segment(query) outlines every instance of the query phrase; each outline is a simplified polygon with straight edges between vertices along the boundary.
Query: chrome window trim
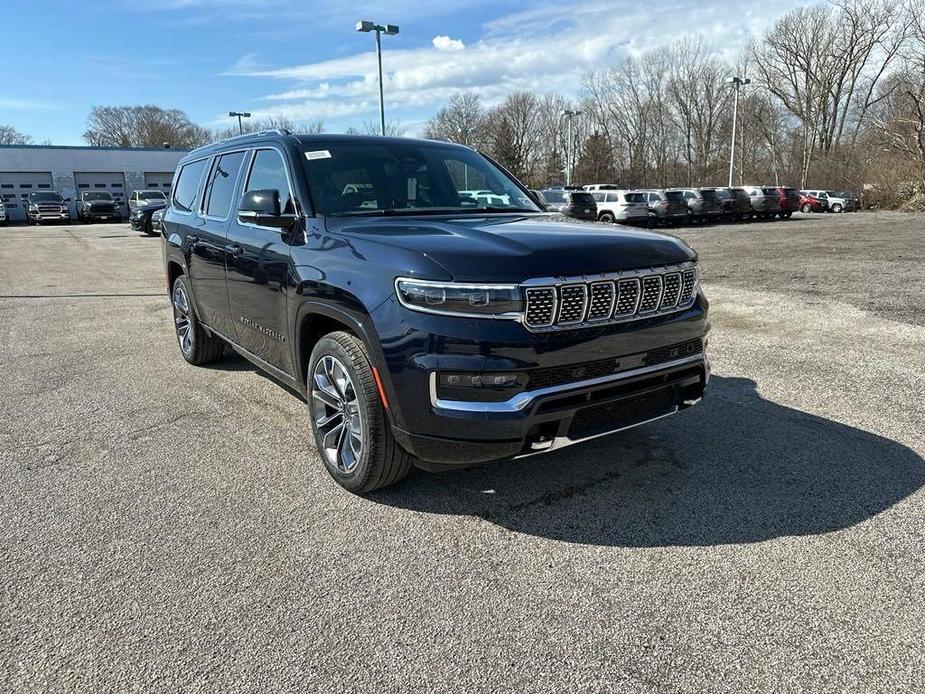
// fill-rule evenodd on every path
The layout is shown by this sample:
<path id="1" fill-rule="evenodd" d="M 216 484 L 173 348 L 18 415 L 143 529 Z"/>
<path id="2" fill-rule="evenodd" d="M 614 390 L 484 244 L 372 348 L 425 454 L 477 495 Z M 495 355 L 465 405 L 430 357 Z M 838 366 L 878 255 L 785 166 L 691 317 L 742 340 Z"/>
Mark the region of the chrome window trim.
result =
<path id="1" fill-rule="evenodd" d="M 515 413 L 522 411 L 532 404 L 536 398 L 601 385 L 697 363 L 705 363 L 705 353 L 701 353 L 672 361 L 649 366 L 645 366 L 601 377 L 541 388 L 531 391 L 524 391 L 515 395 L 506 401 L 494 402 L 461 401 L 440 399 L 437 395 L 436 370 L 429 372 L 429 388 L 431 405 L 438 410 L 449 412 Z"/>

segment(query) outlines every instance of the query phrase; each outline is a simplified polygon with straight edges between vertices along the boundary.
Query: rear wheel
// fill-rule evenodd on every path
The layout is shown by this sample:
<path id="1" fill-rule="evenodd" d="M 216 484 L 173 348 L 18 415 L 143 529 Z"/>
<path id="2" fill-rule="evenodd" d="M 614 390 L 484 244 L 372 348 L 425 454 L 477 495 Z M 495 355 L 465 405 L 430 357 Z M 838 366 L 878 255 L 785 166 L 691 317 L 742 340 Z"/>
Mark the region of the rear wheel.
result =
<path id="1" fill-rule="evenodd" d="M 187 280 L 184 276 L 180 276 L 174 282 L 172 294 L 173 312 L 175 324 L 175 330 L 181 353 L 188 362 L 194 365 L 204 365 L 218 360 L 224 352 L 224 343 L 218 338 L 206 332 L 199 322 L 192 304 L 190 291 Z"/>
<path id="2" fill-rule="evenodd" d="M 840 203 L 836 203 L 831 206 L 831 210 L 830 211 L 834 213 L 839 213 L 843 211 L 843 207 Z"/>
<path id="3" fill-rule="evenodd" d="M 792 211 L 783 211 L 779 213 L 780 220 L 781 219 L 789 219 L 792 215 Z"/>
<path id="4" fill-rule="evenodd" d="M 148 217 L 143 226 L 143 232 L 147 235 L 152 236 L 156 236 L 157 234 L 153 228 L 152 218 Z"/>
<path id="5" fill-rule="evenodd" d="M 801 207 L 801 211 L 808 214 L 813 212 L 813 208 L 811 204 L 807 203 L 804 203 Z"/>
<path id="6" fill-rule="evenodd" d="M 316 444 L 329 474 L 346 490 L 359 494 L 369 492 L 395 483 L 407 476 L 412 467 L 413 457 L 400 448 L 393 436 L 378 390 L 366 347 L 361 340 L 348 332 L 339 331 L 327 334 L 319 340 L 312 351 L 307 372 L 308 402 Z"/>
<path id="7" fill-rule="evenodd" d="M 659 220 L 658 216 L 656 212 L 650 211 L 648 214 L 647 224 L 648 228 L 654 228 L 658 226 Z"/>
<path id="8" fill-rule="evenodd" d="M 602 212 L 599 216 L 599 221 L 609 223 L 615 223 L 615 218 L 612 212 Z"/>

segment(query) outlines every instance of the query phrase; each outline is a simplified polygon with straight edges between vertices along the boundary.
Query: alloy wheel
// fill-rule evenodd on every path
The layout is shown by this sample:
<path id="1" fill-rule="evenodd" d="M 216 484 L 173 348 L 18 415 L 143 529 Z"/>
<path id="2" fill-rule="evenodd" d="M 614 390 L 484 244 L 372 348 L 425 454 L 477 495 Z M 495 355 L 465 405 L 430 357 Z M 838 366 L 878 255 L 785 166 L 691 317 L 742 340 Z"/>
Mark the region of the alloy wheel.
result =
<path id="1" fill-rule="evenodd" d="M 311 404 L 312 417 L 321 444 L 321 448 L 329 464 L 346 474 L 352 473 L 359 463 L 363 450 L 363 437 L 364 425 L 355 385 L 348 371 L 340 360 L 330 355 L 323 355 L 315 364 L 312 375 Z"/>
<path id="2" fill-rule="evenodd" d="M 176 332 L 180 348 L 184 355 L 188 356 L 192 354 L 194 335 L 191 322 L 191 312 L 189 300 L 185 288 L 181 282 L 177 282 L 174 289 L 173 298 L 174 315 Z"/>

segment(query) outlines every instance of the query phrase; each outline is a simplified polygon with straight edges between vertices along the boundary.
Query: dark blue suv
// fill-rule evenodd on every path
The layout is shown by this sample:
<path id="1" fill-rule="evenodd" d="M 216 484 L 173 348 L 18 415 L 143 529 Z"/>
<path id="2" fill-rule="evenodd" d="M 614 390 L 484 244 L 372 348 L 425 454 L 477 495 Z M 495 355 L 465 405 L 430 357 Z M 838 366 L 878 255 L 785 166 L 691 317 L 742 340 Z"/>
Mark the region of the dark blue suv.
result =
<path id="1" fill-rule="evenodd" d="M 360 494 L 401 480 L 414 465 L 431 470 L 537 454 L 637 425 L 681 410 L 700 400 L 710 374 L 706 357 L 707 301 L 699 289 L 695 252 L 681 240 L 662 233 L 554 221 L 540 210 L 528 190 L 495 162 L 467 147 L 424 140 L 340 135 L 294 135 L 282 130 L 235 137 L 191 152 L 179 163 L 171 200 L 163 218 L 164 258 L 180 350 L 192 365 L 215 361 L 230 347 L 306 398 L 317 445 L 329 473 L 344 487 Z"/>

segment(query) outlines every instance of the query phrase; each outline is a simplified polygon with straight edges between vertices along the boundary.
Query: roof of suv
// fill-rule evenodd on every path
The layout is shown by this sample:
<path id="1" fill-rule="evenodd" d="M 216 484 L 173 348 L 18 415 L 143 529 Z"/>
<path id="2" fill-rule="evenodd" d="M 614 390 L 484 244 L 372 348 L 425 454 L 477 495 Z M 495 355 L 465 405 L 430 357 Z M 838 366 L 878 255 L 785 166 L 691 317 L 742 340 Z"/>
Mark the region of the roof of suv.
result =
<path id="1" fill-rule="evenodd" d="M 280 142 L 297 143 L 303 146 L 310 146 L 314 143 L 320 144 L 345 143 L 373 143 L 396 144 L 414 142 L 422 142 L 463 149 L 472 150 L 467 146 L 439 140 L 428 140 L 419 138 L 387 137 L 375 135 L 319 134 L 295 134 L 283 129 L 275 129 L 251 133 L 247 133 L 203 146 L 189 152 L 179 163 L 198 159 L 229 147 L 272 142 Z"/>

